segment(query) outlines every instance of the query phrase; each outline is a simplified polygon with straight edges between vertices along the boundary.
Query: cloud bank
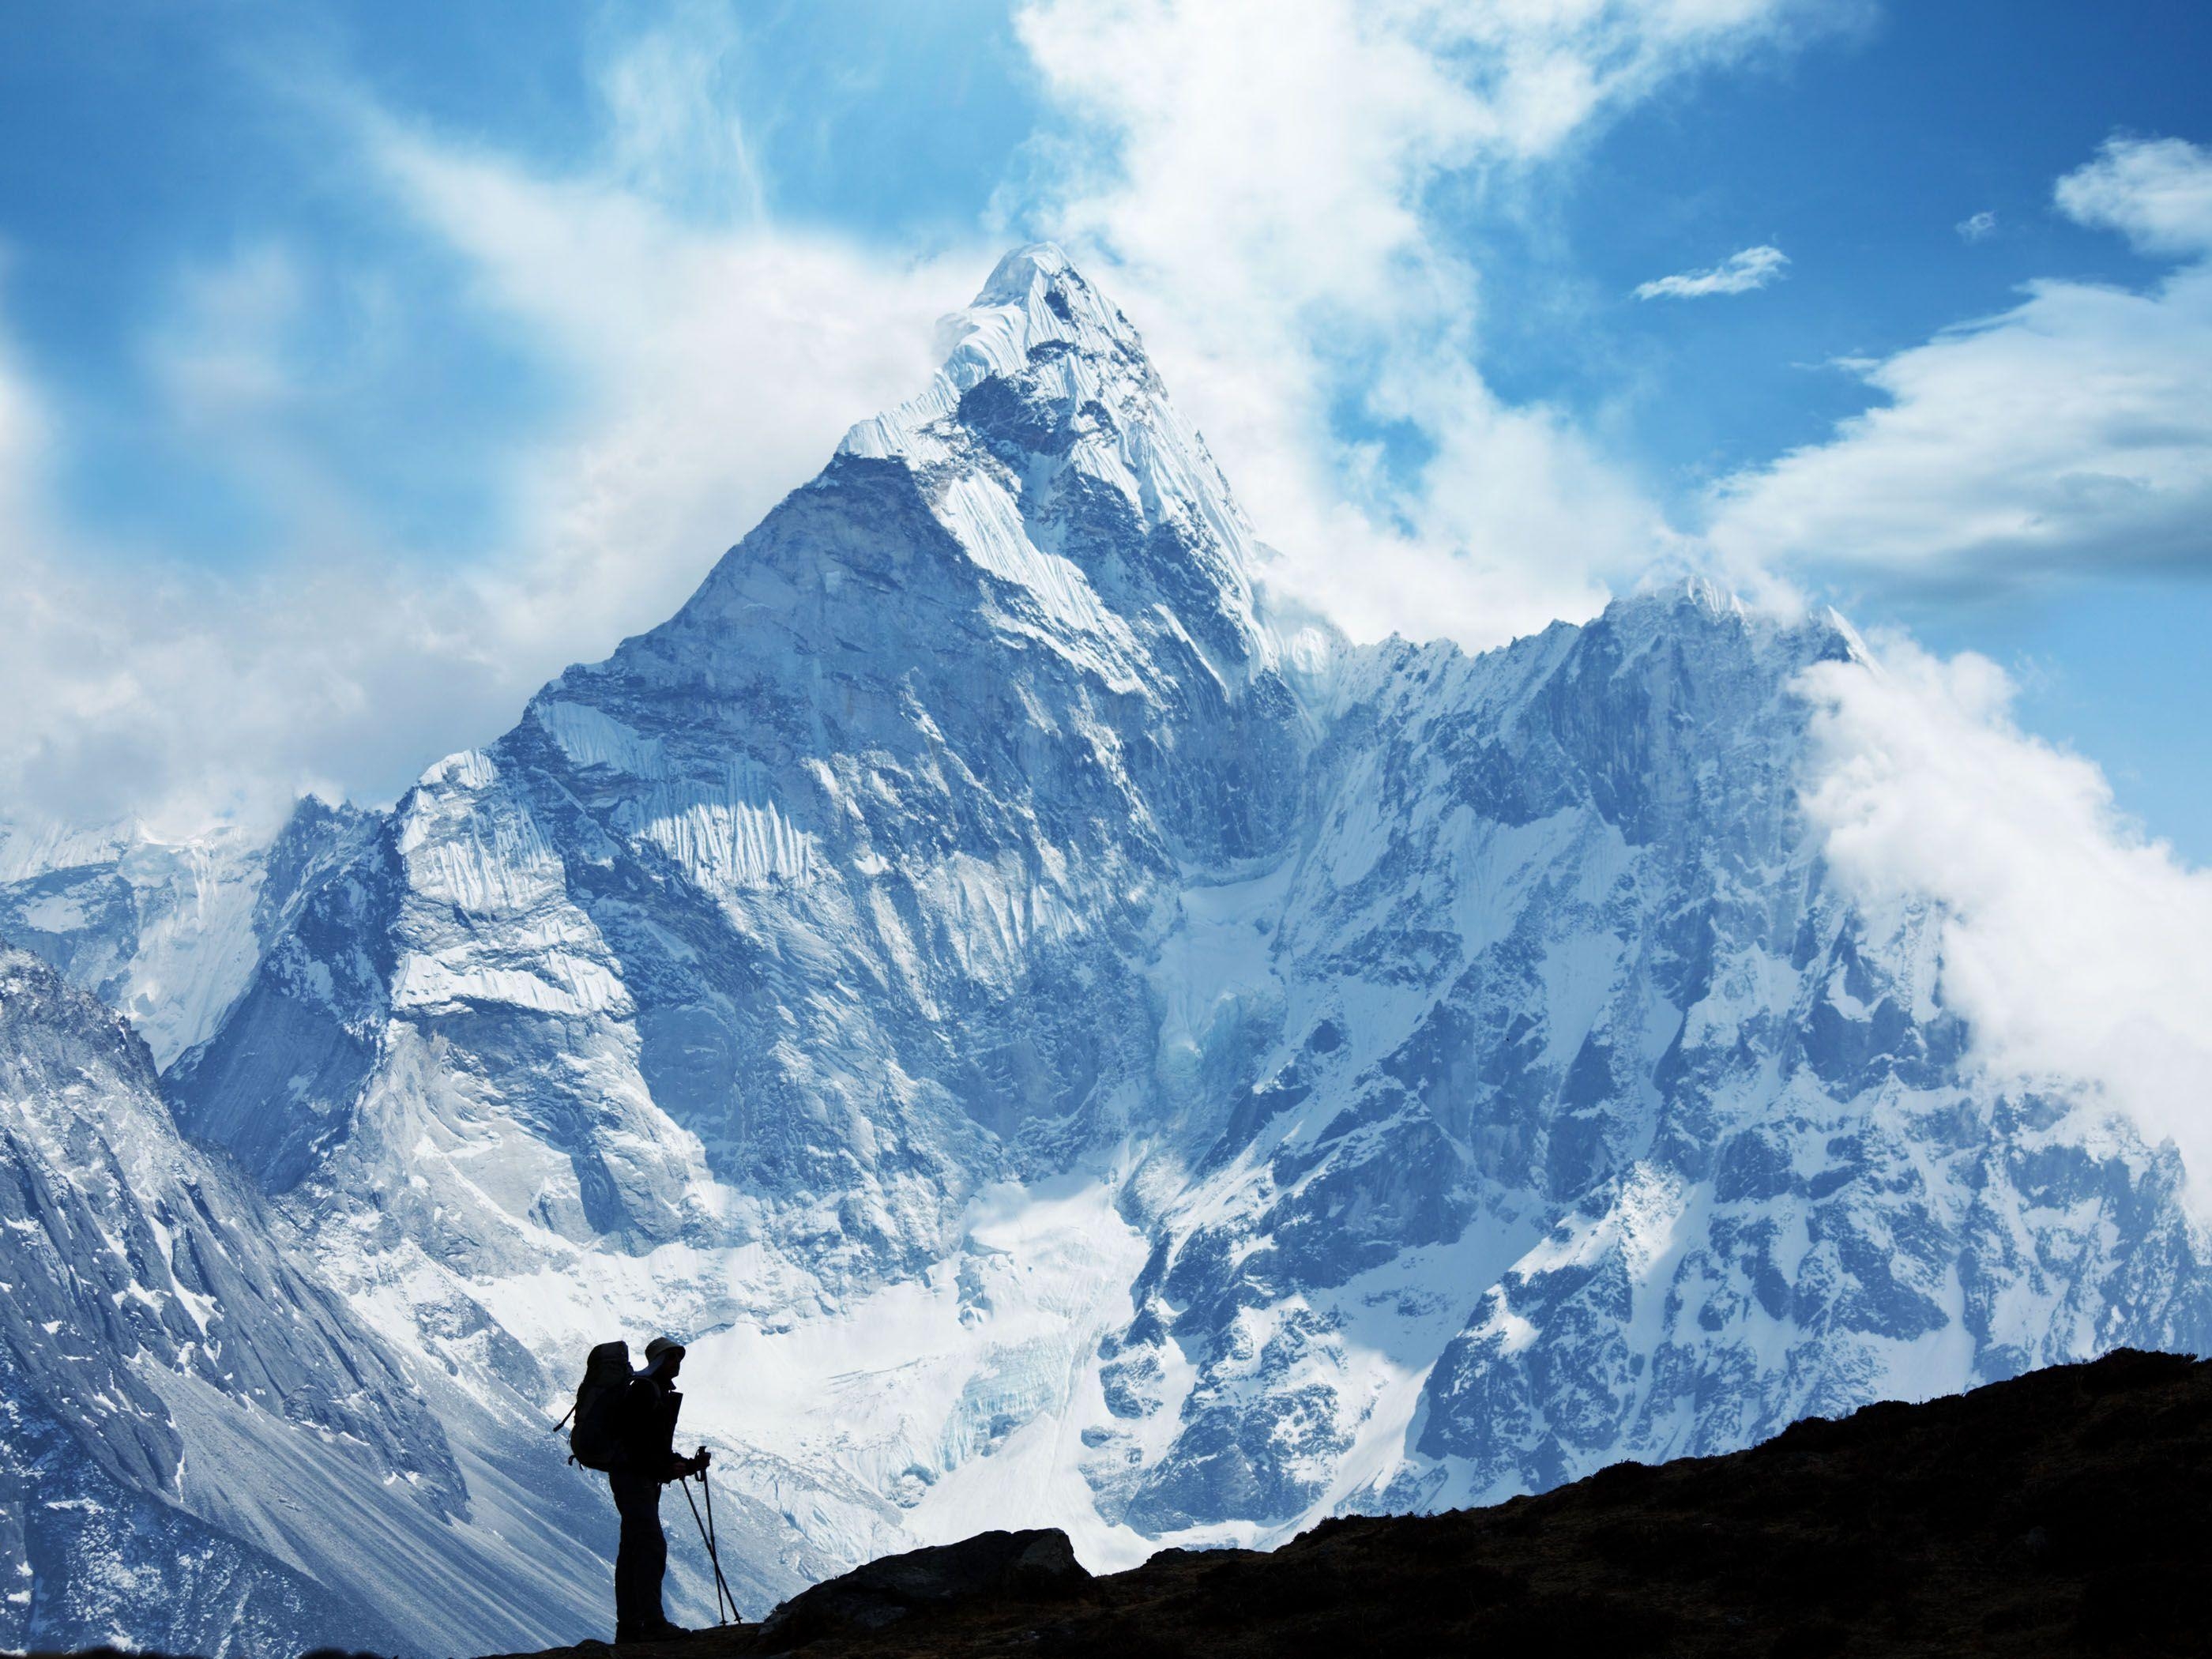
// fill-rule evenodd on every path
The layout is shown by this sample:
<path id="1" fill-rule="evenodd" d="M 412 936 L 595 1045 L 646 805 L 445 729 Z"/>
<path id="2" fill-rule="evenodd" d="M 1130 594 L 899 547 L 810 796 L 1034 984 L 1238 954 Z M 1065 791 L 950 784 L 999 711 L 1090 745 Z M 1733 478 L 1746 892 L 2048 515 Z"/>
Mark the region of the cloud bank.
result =
<path id="1" fill-rule="evenodd" d="M 2054 206 L 2080 225 L 2117 232 L 2175 267 L 2145 289 L 2051 280 L 2032 283 L 2020 305 L 1857 369 L 1887 401 L 1814 444 L 1725 482 L 1716 495 L 1711 540 L 1739 581 L 1822 561 L 1898 580 L 1999 586 L 2120 565 L 2205 568 L 2212 552 L 2212 155 L 2185 142 L 2118 139 L 2055 185 Z M 1926 906 L 1940 919 L 1942 994 L 1969 1023 L 1974 1059 L 2008 1087 L 2088 1091 L 2181 1152 L 2201 1208 L 2212 1201 L 2212 872 L 2190 868 L 2120 814 L 2097 767 L 2020 731 L 2010 714 L 2013 686 L 1996 665 L 1970 653 L 1942 662 L 1899 638 L 1886 643 L 1879 665 L 1822 665 L 1804 683 L 1816 711 L 1805 810 L 1835 872 L 1875 919 Z"/>
<path id="2" fill-rule="evenodd" d="M 2171 1137 L 2192 1170 L 2200 1202 L 2212 1200 L 2212 872 L 2188 869 L 2116 811 L 2106 781 L 2094 765 L 2019 731 L 2008 712 L 2014 688 L 1997 665 L 1971 653 L 1941 662 L 1900 638 L 1884 642 L 1877 665 L 1823 663 L 1806 675 L 1802 688 L 1814 704 L 1814 763 L 1804 805 L 1834 871 L 1880 926 L 1902 906 L 1932 903 L 1941 917 L 1941 985 L 1947 1004 L 1969 1021 L 1973 1058 L 2000 1083 L 2025 1089 L 2093 1090 L 2136 1121 L 2154 1142 Z"/>
<path id="3" fill-rule="evenodd" d="M 143 547 L 111 544 L 70 524 L 49 489 L 53 415 L 0 343 L 0 589 L 22 598 L 0 612 L 0 817 L 37 826 L 142 819 L 160 834 L 187 834 L 219 817 L 268 827 L 301 791 L 388 798 L 439 755 L 497 735 L 546 678 L 671 615 L 724 548 L 823 465 L 853 419 L 902 399 L 927 380 L 935 321 L 991 263 L 985 244 L 930 263 L 753 222 L 704 228 L 661 193 L 710 173 L 744 190 L 742 132 L 677 117 L 702 105 L 686 88 L 717 44 L 651 34 L 608 67 L 604 160 L 561 178 L 415 126 L 349 93 L 336 96 L 349 155 L 368 188 L 465 261 L 481 309 L 526 335 L 578 390 L 574 410 L 500 465 L 507 528 L 483 557 L 458 566 L 410 556 L 323 471 L 291 428 L 325 368 L 293 350 L 284 325 L 301 291 L 296 264 L 277 243 L 248 248 L 229 264 L 186 272 L 175 307 L 149 338 L 148 364 L 178 431 L 215 451 L 286 532 L 293 551 L 271 567 L 224 575 Z"/>
<path id="4" fill-rule="evenodd" d="M 1632 292 L 1639 301 L 1664 297 L 1683 299 L 1746 293 L 1765 288 L 1782 275 L 1790 260 L 1779 248 L 1762 244 L 1739 251 L 1718 265 L 1702 270 L 1674 274 L 1641 283 Z"/>

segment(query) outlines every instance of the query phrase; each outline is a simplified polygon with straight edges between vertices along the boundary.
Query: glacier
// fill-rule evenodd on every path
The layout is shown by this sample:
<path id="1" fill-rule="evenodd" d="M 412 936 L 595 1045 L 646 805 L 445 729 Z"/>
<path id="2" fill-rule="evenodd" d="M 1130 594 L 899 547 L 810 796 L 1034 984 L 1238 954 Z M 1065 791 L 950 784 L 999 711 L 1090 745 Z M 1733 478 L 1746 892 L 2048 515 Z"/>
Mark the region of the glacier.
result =
<path id="1" fill-rule="evenodd" d="M 872 1555 L 995 1527 L 1064 1526 L 1095 1569 L 1175 1545 L 1274 1544 L 1330 1514 L 1483 1503 L 1634 1460 L 1736 1449 L 1806 1415 L 1949 1391 L 2118 1346 L 2212 1349 L 2204 1250 L 2179 1160 L 2086 1091 L 2024 1091 L 1980 1074 L 1943 989 L 1933 906 L 1867 913 L 1831 879 L 1802 811 L 1810 666 L 1872 662 L 1840 617 L 1768 616 L 1700 580 L 1655 587 L 1492 653 L 1397 640 L 1359 647 L 1267 586 L 1269 556 L 1124 316 L 1055 248 L 1012 252 L 948 330 L 944 367 L 915 400 L 854 428 L 829 464 L 723 557 L 676 617 L 549 683 L 497 741 L 436 762 L 389 811 L 305 800 L 276 837 L 176 847 L 121 831 L 0 841 L 0 930 L 127 1014 L 152 1047 L 104 1025 L 39 1077 L 7 1078 L 9 1124 L 127 1107 L 157 1162 L 110 1188 L 117 1216 L 178 1214 L 185 1181 L 277 1303 L 224 1310 L 318 1405 L 296 1421 L 199 1376 L 185 1327 L 119 1330 L 85 1297 L 9 1334 L 10 1364 L 63 1378 L 82 1348 L 133 1382 L 132 1411 L 38 1432 L 111 1449 L 165 1413 L 175 1450 L 99 1465 L 101 1505 L 148 1504 L 304 1638 L 349 1609 L 405 1652 L 542 1645 L 597 1629 L 607 1510 L 547 1432 L 592 1343 L 667 1330 L 691 1342 L 688 1431 L 714 1449 L 748 1611 Z M 343 1491 L 371 1550 L 332 1550 L 247 1472 L 289 1461 L 300 1487 Z M 107 1534 L 23 1603 L 60 1630 L 130 1551 Z M 134 1641 L 219 1645 L 222 1632 L 149 1597 L 109 1620 Z M 26 993 L 50 1023 L 99 1024 L 58 980 Z M 147 1541 L 128 1571 L 162 1583 L 169 1545 Z M 679 1588 L 696 1620 L 711 1599 L 691 1563 Z M 410 1561 L 467 1560 L 466 1589 Z M 160 1262 L 131 1282 L 162 1301 Z"/>

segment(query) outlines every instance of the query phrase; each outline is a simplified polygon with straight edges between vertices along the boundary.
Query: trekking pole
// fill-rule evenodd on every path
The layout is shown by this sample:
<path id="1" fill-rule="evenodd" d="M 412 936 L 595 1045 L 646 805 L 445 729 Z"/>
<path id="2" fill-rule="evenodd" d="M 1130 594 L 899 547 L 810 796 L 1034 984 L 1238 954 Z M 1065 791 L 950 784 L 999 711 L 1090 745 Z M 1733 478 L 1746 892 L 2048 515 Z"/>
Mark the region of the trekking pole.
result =
<path id="1" fill-rule="evenodd" d="M 698 1477 L 705 1505 L 708 1553 L 720 1593 L 727 1601 L 732 1620 L 738 1617 L 733 1593 L 729 1591 L 720 1569 L 719 1559 L 719 1541 L 715 1528 L 710 1481 L 706 1467 L 707 1451 L 702 1445 L 697 1454 L 701 1465 Z"/>
<path id="2" fill-rule="evenodd" d="M 719 1593 L 726 1602 L 729 1620 L 732 1622 L 742 1622 L 732 1590 L 728 1587 L 720 1564 L 718 1537 L 715 1533 L 711 1498 L 711 1486 L 703 1470 L 701 1476 L 702 1491 L 706 1502 L 710 1560 L 717 1583 Z"/>
<path id="3" fill-rule="evenodd" d="M 691 1510 L 704 1547 L 707 1550 L 714 1571 L 717 1598 L 717 1625 L 726 1625 L 728 1621 L 724 1616 L 724 1586 L 719 1565 L 714 1557 L 714 1548 L 697 1505 L 690 1490 L 690 1477 L 685 1476 L 678 1478 L 686 1496 L 687 1504 Z"/>
<path id="4" fill-rule="evenodd" d="M 709 1553 L 718 1582 L 723 1579 L 719 1560 L 719 1540 L 716 1534 L 711 1492 L 711 1480 L 703 1468 L 699 1477 L 704 1498 L 709 1544 Z M 728 1591 L 726 1582 L 721 1583 L 722 1591 L 727 1596 L 732 1619 L 738 1617 L 733 1593 Z"/>

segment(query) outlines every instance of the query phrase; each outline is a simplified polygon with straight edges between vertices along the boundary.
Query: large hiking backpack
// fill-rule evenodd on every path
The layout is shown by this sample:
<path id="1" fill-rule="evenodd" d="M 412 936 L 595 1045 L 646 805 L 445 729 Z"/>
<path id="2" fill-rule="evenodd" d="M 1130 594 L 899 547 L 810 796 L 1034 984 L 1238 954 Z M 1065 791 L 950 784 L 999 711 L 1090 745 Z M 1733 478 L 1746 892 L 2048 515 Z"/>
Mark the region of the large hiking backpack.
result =
<path id="1" fill-rule="evenodd" d="M 589 1352 L 585 1375 L 570 1412 L 562 1421 L 569 1425 L 570 1462 L 603 1473 L 613 1468 L 620 1449 L 616 1407 L 633 1376 L 626 1342 L 617 1340 L 598 1345 Z"/>

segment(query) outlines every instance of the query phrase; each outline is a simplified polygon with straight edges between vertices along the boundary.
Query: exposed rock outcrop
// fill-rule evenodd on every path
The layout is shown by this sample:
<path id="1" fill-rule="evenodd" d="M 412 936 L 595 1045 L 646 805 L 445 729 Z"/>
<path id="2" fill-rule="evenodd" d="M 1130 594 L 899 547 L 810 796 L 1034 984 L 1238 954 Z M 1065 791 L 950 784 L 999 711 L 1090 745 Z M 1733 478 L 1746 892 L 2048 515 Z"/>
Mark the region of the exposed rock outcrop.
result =
<path id="1" fill-rule="evenodd" d="M 1049 1601 L 1073 1595 L 1093 1581 L 1076 1559 L 1066 1534 L 1057 1529 L 988 1532 L 948 1546 L 927 1547 L 880 1559 L 808 1590 L 778 1607 L 763 1625 L 757 1646 L 763 1653 L 781 1653 L 819 1641 L 873 1633 L 923 1610 L 945 1608 L 988 1597 L 1014 1603 Z"/>

